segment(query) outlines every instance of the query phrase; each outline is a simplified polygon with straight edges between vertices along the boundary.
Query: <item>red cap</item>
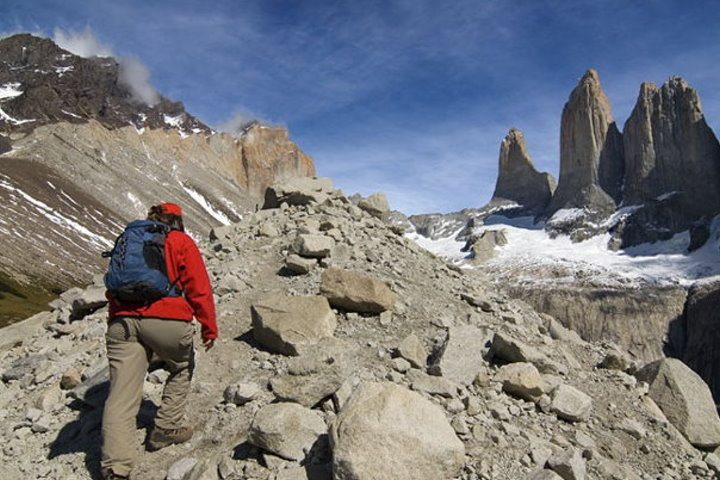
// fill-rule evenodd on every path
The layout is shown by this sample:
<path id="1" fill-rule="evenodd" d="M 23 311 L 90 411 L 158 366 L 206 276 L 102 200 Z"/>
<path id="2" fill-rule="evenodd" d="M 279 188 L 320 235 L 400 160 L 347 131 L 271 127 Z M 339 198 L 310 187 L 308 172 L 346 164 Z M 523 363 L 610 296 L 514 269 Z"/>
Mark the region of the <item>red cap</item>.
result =
<path id="1" fill-rule="evenodd" d="M 182 210 L 180 206 L 176 204 L 172 203 L 163 203 L 159 205 L 161 207 L 164 214 L 169 214 L 178 216 L 182 216 Z"/>

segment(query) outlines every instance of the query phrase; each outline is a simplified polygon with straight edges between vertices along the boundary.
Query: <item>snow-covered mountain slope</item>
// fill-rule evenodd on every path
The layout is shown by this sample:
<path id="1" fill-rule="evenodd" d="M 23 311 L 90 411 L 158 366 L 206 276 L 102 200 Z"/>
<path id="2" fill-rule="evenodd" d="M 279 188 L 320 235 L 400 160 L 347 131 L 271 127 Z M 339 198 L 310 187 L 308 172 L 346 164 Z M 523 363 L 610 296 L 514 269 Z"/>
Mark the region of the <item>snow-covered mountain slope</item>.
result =
<path id="1" fill-rule="evenodd" d="M 607 250 L 609 234 L 596 236 L 581 242 L 574 242 L 567 236 L 561 235 L 551 238 L 542 222 L 535 225 L 530 217 L 511 219 L 499 216 L 486 217 L 483 225 L 473 228 L 473 237 L 480 237 L 484 231 L 502 230 L 508 244 L 494 247 L 494 257 L 484 262 L 475 262 L 470 254 L 461 252 L 466 243 L 457 239 L 460 229 L 447 236 L 433 240 L 414 233 L 407 235 L 423 247 L 463 268 L 482 271 L 497 288 L 525 301 L 538 310 L 551 315 L 578 332 L 586 339 L 612 341 L 619 344 L 641 359 L 648 360 L 662 356 L 666 348 L 670 330 L 683 317 L 688 289 L 692 284 L 720 279 L 720 219 L 716 218 L 711 224 L 710 237 L 703 247 L 691 253 L 686 252 L 691 239 L 688 232 L 677 233 L 670 240 L 641 245 L 620 251 Z"/>
<path id="2" fill-rule="evenodd" d="M 474 265 L 469 254 L 461 251 L 466 242 L 455 239 L 461 228 L 442 238 L 433 239 L 414 233 L 408 235 L 421 246 L 466 268 L 480 268 L 503 276 L 505 281 L 553 286 L 560 284 L 576 284 L 581 281 L 597 286 L 630 288 L 644 284 L 651 284 L 659 286 L 689 286 L 699 280 L 712 279 L 720 276 L 720 220 L 716 219 L 712 224 L 710 241 L 694 252 L 687 252 L 691 237 L 687 231 L 676 234 L 669 240 L 644 244 L 615 252 L 606 248 L 610 238 L 610 234 L 598 235 L 581 242 L 572 242 L 568 236 L 560 235 L 553 238 L 548 233 L 543 222 L 533 223 L 533 217 L 524 217 L 511 219 L 500 216 L 491 216 L 484 220 L 484 224 L 473 229 L 474 235 L 489 230 L 503 230 L 508 241 L 508 245 L 496 247 L 496 256 L 485 263 Z M 563 275 L 547 276 L 549 270 Z"/>

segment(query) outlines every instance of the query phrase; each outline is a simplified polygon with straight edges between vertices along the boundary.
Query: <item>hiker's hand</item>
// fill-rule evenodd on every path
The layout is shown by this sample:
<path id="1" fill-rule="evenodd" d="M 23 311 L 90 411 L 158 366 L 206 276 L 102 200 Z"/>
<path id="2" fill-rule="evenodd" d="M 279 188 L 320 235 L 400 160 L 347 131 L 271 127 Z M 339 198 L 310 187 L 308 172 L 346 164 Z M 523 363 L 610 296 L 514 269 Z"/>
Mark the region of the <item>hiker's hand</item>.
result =
<path id="1" fill-rule="evenodd" d="M 214 345 L 215 339 L 203 339 L 203 347 L 205 347 L 205 351 L 207 351 L 211 349 Z"/>

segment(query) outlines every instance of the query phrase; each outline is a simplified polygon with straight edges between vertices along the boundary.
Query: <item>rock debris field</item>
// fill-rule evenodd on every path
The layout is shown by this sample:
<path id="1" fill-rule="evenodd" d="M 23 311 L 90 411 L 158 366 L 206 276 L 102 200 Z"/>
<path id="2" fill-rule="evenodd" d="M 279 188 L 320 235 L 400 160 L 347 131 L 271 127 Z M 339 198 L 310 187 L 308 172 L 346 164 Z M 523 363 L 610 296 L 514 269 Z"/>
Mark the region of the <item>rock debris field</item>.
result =
<path id="1" fill-rule="evenodd" d="M 354 204 L 325 179 L 300 179 L 273 189 L 273 208 L 261 210 L 232 225 L 217 228 L 201 244 L 215 288 L 221 339 L 209 352 L 197 350 L 197 365 L 186 418 L 196 431 L 192 441 L 150 453 L 141 448 L 169 374 L 155 361 L 147 376 L 137 433 L 140 451 L 133 479 L 206 480 L 227 479 L 391 479 L 395 480 L 560 479 L 676 479 L 715 478 L 720 470 L 720 459 L 712 452 L 720 442 L 720 422 L 707 385 L 679 361 L 668 359 L 646 365 L 636 364 L 614 345 L 585 342 L 550 317 L 492 290 L 480 271 L 457 269 L 403 237 L 401 229 L 386 222 L 387 205 L 380 194 Z M 0 479 L 99 479 L 100 426 L 107 376 L 104 340 L 106 313 L 101 278 L 93 286 L 66 291 L 50 310 L 4 330 L 0 345 Z"/>

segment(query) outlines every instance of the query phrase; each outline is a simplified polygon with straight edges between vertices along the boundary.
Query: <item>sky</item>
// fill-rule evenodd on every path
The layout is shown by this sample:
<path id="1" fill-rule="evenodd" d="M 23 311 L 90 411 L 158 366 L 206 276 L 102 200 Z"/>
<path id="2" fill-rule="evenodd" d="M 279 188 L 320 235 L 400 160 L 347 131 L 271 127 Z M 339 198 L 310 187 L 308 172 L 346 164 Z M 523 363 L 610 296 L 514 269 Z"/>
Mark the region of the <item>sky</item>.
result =
<path id="1" fill-rule="evenodd" d="M 346 194 L 385 192 L 392 207 L 407 214 L 454 211 L 483 205 L 491 198 L 497 176 L 499 144 L 510 128 L 522 129 L 535 166 L 558 177 L 560 118 L 564 102 L 586 69 L 596 68 L 620 129 L 631 112 L 642 82 L 664 83 L 670 76 L 681 75 L 699 92 L 708 124 L 718 133 L 720 125 L 720 0 L 628 0 L 456 0 L 445 2 L 426 0 L 155 0 L 0 0 L 0 36 L 25 31 L 49 37 L 84 52 L 109 52 L 124 59 L 127 74 L 138 82 L 138 95 L 151 99 L 157 92 L 184 103 L 188 111 L 213 127 L 223 128 L 250 118 L 287 126 L 292 139 L 314 159 L 319 176 L 329 176 Z"/>

